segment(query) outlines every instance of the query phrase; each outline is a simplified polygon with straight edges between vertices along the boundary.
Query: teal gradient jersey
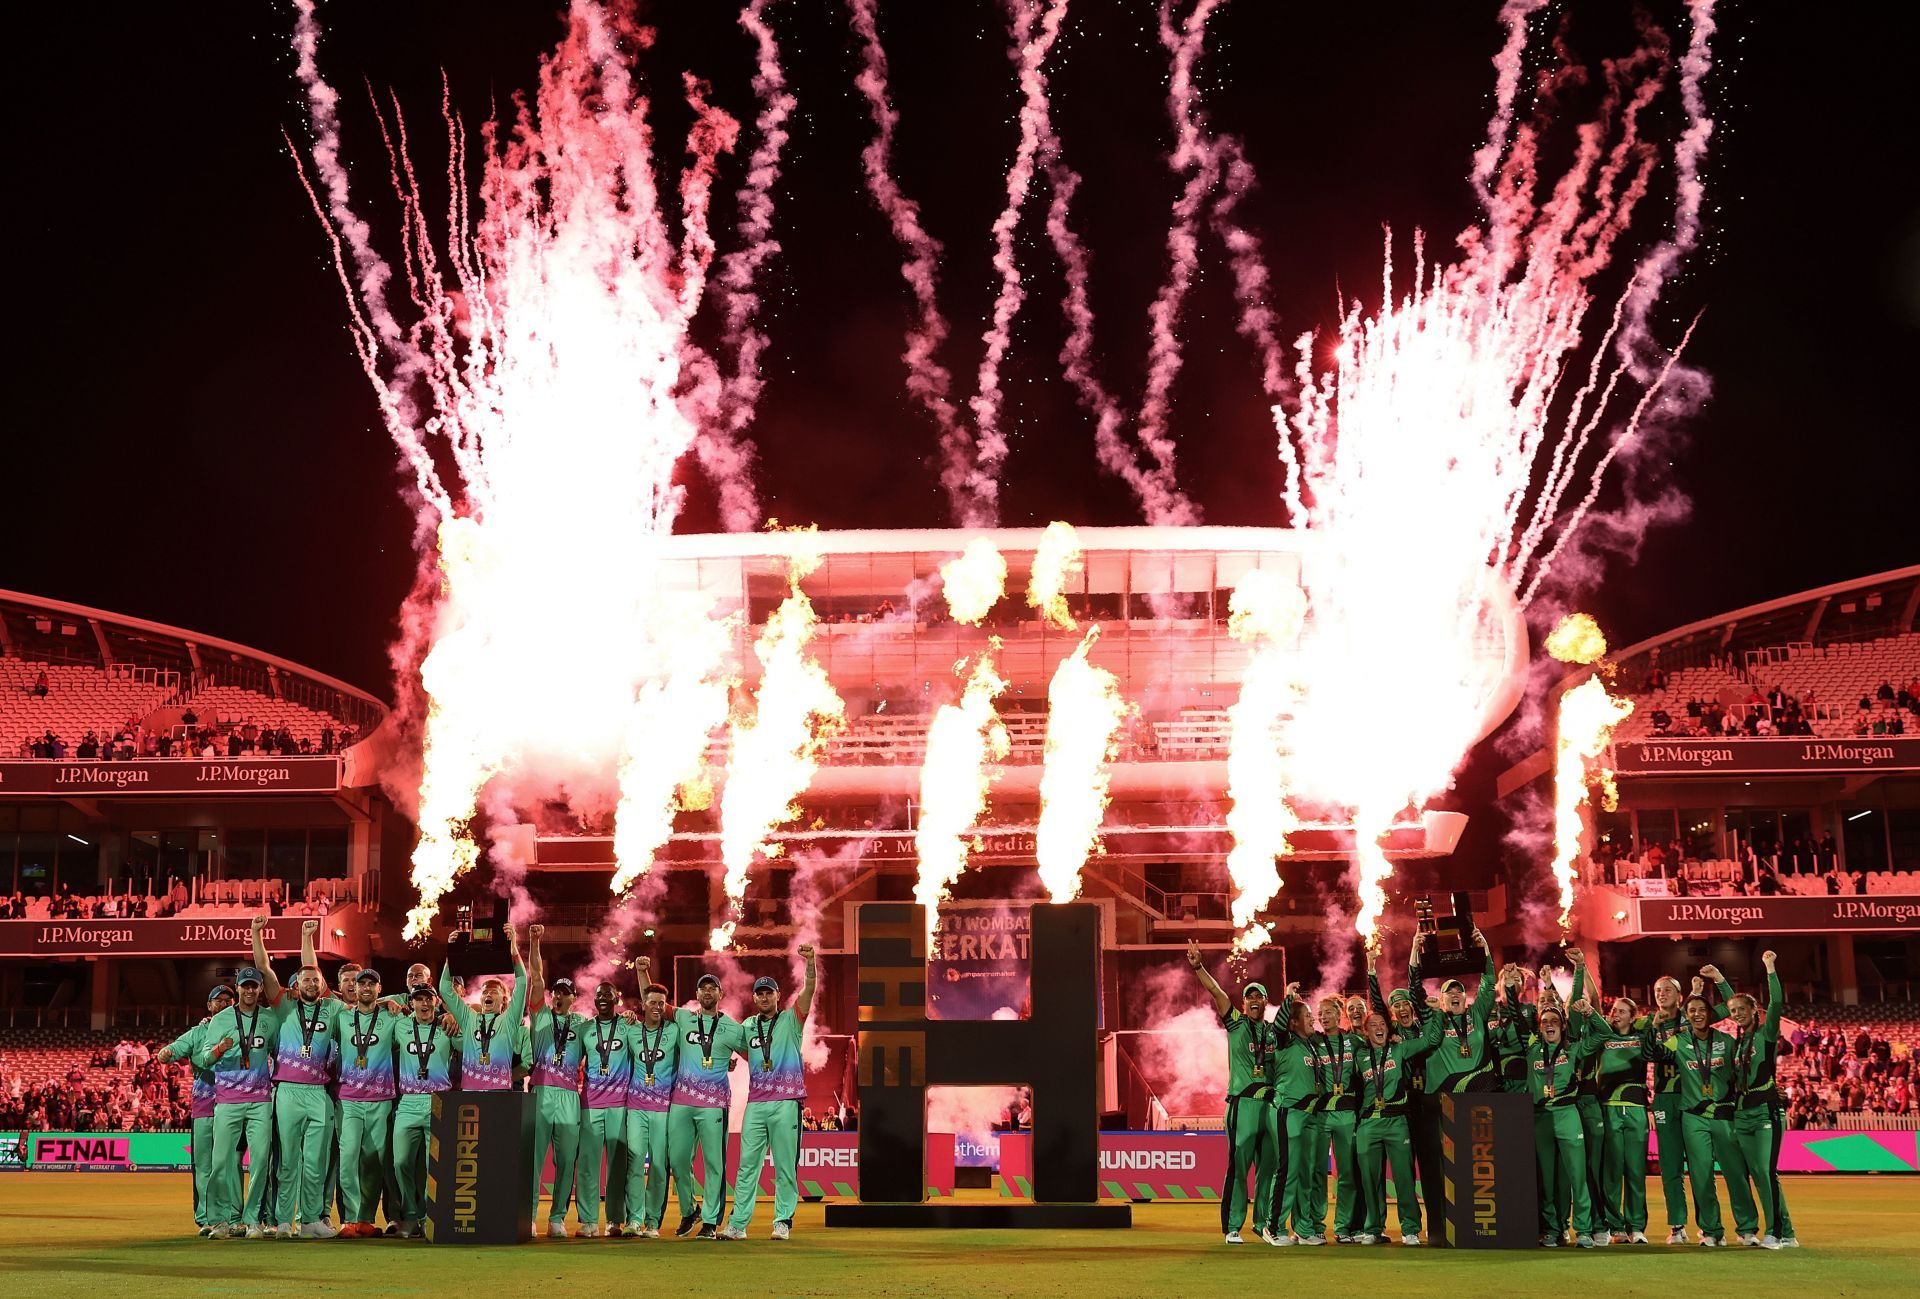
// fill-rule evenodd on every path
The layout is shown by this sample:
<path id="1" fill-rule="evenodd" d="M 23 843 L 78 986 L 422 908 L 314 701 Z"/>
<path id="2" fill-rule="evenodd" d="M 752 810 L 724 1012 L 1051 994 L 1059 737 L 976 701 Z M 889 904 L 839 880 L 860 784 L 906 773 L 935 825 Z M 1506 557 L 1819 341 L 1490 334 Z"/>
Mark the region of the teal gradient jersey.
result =
<path id="1" fill-rule="evenodd" d="M 526 1031 L 526 1051 L 533 1085 L 579 1091 L 584 1048 L 583 1031 L 587 1023 L 586 1017 L 571 1012 L 560 1016 L 550 1008 L 544 1007 L 531 1017 Z"/>
<path id="2" fill-rule="evenodd" d="M 451 1086 L 452 1042 L 436 1023 L 422 1024 L 412 1015 L 388 1019 L 388 1032 L 396 1067 L 396 1080 L 401 1096 L 445 1091 Z"/>
<path id="3" fill-rule="evenodd" d="M 167 1046 L 175 1060 L 188 1062 L 192 1079 L 191 1100 L 191 1118 L 198 1119 L 214 1117 L 215 1093 L 214 1073 L 194 1062 L 194 1056 L 203 1047 L 204 1031 L 211 1023 L 210 1016 L 190 1028 Z"/>
<path id="4" fill-rule="evenodd" d="M 801 1051 L 803 1025 L 793 1010 L 788 1008 L 771 1015 L 755 1015 L 742 1022 L 743 1050 L 748 1065 L 749 1079 L 749 1102 L 804 1099 L 806 1094 Z"/>
<path id="5" fill-rule="evenodd" d="M 338 1047 L 338 1017 L 344 1004 L 330 997 L 322 997 L 309 1004 L 288 992 L 274 1009 L 278 1026 L 273 1049 L 276 1061 L 273 1074 L 273 1081 L 325 1085 L 333 1081 Z"/>
<path id="6" fill-rule="evenodd" d="M 528 990 L 525 967 L 516 959 L 514 970 L 514 985 L 504 1012 L 492 1014 L 471 1007 L 456 993 L 449 968 L 443 968 L 440 983 L 441 997 L 461 1030 L 461 1089 L 467 1091 L 508 1090 L 512 1085 L 512 1068 Z"/>
<path id="7" fill-rule="evenodd" d="M 370 1010 L 344 1006 L 338 1018 L 340 1059 L 338 1072 L 339 1098 L 344 1101 L 380 1101 L 393 1099 L 396 1093 L 394 1052 L 390 1026 L 397 1017 L 378 1003 Z"/>
<path id="8" fill-rule="evenodd" d="M 626 1100 L 627 1109 L 663 1113 L 668 1110 L 673 1097 L 682 1040 L 671 1017 L 664 1017 L 658 1028 L 649 1028 L 644 1019 L 629 1029 L 633 1060 Z"/>
<path id="9" fill-rule="evenodd" d="M 252 1012 L 242 1011 L 238 1004 L 215 1016 L 202 1037 L 202 1044 L 194 1062 L 208 1069 L 213 1077 L 217 1104 L 265 1102 L 272 1100 L 272 1059 L 270 1046 L 277 1033 L 278 1017 L 272 1008 L 258 1004 Z M 217 1061 L 210 1058 L 213 1048 L 228 1038 L 233 1044 Z"/>
<path id="10" fill-rule="evenodd" d="M 594 1018 L 585 1022 L 581 1038 L 584 1067 L 583 1106 L 588 1109 L 624 1109 L 632 1064 L 632 1028 L 616 1015 L 609 1019 Z"/>
<path id="11" fill-rule="evenodd" d="M 672 1103 L 683 1106 L 726 1109 L 730 1104 L 729 1073 L 734 1052 L 743 1038 L 738 1022 L 722 1012 L 711 1015 L 683 1008 L 676 1011 L 674 1019 L 677 1036 L 679 1057 Z"/>

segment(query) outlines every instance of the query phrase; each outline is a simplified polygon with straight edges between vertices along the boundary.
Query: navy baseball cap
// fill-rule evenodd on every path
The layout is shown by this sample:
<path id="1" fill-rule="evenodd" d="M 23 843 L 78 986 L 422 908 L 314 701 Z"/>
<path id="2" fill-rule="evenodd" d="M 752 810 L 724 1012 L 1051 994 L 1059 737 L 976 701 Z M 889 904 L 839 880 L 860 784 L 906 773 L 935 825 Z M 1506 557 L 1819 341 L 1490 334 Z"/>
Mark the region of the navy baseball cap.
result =
<path id="1" fill-rule="evenodd" d="M 356 982 L 372 981 L 377 983 L 381 981 L 381 977 L 378 971 L 370 967 L 363 967 L 357 972 Z"/>
<path id="2" fill-rule="evenodd" d="M 755 981 L 752 991 L 757 994 L 762 991 L 770 991 L 777 992 L 779 986 L 776 980 L 769 976 L 763 976 Z"/>
<path id="3" fill-rule="evenodd" d="M 710 973 L 703 973 L 697 981 L 696 988 L 711 983 L 717 988 L 721 987 L 720 980 L 714 975 Z"/>
<path id="4" fill-rule="evenodd" d="M 222 995 L 232 997 L 236 996 L 234 989 L 230 985 L 223 983 L 216 985 L 208 991 L 207 998 L 209 1002 Z"/>
<path id="5" fill-rule="evenodd" d="M 236 986 L 242 986 L 248 983 L 259 985 L 264 984 L 264 976 L 258 968 L 251 966 L 240 967 L 236 972 L 235 979 Z"/>
<path id="6" fill-rule="evenodd" d="M 433 1000 L 437 996 L 431 985 L 423 984 L 416 984 L 411 989 L 409 995 L 410 1000 Z"/>
<path id="7" fill-rule="evenodd" d="M 570 978 L 562 976 L 552 980 L 548 987 L 550 991 L 556 993 L 574 994 L 576 990 L 573 982 Z"/>

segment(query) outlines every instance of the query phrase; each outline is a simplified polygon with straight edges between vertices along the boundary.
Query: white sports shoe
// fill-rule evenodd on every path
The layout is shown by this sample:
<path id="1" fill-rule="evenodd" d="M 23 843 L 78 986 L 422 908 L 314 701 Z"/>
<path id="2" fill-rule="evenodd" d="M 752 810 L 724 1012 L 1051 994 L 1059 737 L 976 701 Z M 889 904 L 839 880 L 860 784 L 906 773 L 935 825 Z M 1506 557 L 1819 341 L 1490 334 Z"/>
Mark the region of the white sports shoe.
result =
<path id="1" fill-rule="evenodd" d="M 1595 1233 L 1591 1238 L 1591 1242 L 1594 1247 L 1608 1247 L 1614 1243 L 1613 1237 L 1608 1233 Z"/>
<path id="2" fill-rule="evenodd" d="M 552 1239 L 567 1239 L 568 1233 L 563 1219 L 549 1219 L 547 1231 L 547 1236 Z"/>
<path id="3" fill-rule="evenodd" d="M 1301 1238 L 1300 1243 L 1305 1245 L 1314 1246 L 1323 1246 L 1326 1242 L 1325 1236 L 1317 1232 L 1313 1235 Z"/>
<path id="4" fill-rule="evenodd" d="M 771 1230 L 770 1237 L 774 1240 L 789 1240 L 791 1232 L 790 1224 L 786 1221 L 780 1220 L 775 1222 Z"/>
<path id="5" fill-rule="evenodd" d="M 1578 1234 L 1575 1238 L 1575 1243 L 1577 1247 L 1585 1249 L 1594 1248 L 1597 1242 L 1591 1234 Z"/>
<path id="6" fill-rule="evenodd" d="M 1647 1244 L 1651 1243 L 1643 1231 L 1635 1231 L 1628 1237 L 1628 1243 L 1633 1244 Z"/>
<path id="7" fill-rule="evenodd" d="M 301 1227 L 302 1236 L 319 1239 L 325 1239 L 332 1238 L 338 1235 L 338 1231 L 324 1218 L 316 1222 L 305 1224 Z"/>
<path id="8" fill-rule="evenodd" d="M 1676 1227 L 1671 1230 L 1666 1245 L 1684 1245 L 1688 1243 L 1685 1227 Z"/>
<path id="9" fill-rule="evenodd" d="M 419 1224 L 411 1218 L 403 1218 L 398 1222 L 397 1234 L 398 1238 L 413 1238 L 416 1232 L 420 1230 Z"/>
<path id="10" fill-rule="evenodd" d="M 1796 1249 L 1801 1246 L 1796 1237 L 1789 1237 L 1778 1240 L 1779 1248 L 1786 1249 Z"/>
<path id="11" fill-rule="evenodd" d="M 1760 1247 L 1771 1250 L 1777 1250 L 1781 1248 L 1781 1243 L 1775 1235 L 1768 1233 L 1760 1238 L 1758 1242 Z"/>
<path id="12" fill-rule="evenodd" d="M 1724 1247 L 1724 1241 L 1718 1238 L 1703 1235 L 1699 1242 L 1699 1247 Z"/>
<path id="13" fill-rule="evenodd" d="M 581 1238 L 594 1238 L 602 1235 L 598 1223 L 587 1223 L 580 1226 L 578 1234 Z"/>
<path id="14" fill-rule="evenodd" d="M 1245 1243 L 1241 1235 L 1238 1231 L 1233 1231 L 1225 1234 L 1224 1243 L 1230 1245 L 1239 1245 Z"/>
<path id="15" fill-rule="evenodd" d="M 1375 1234 L 1363 1232 L 1351 1238 L 1350 1243 L 1362 1245 L 1371 1245 L 1377 1243 L 1379 1237 Z"/>
<path id="16" fill-rule="evenodd" d="M 1540 1246 L 1544 1248 L 1558 1248 L 1563 1244 L 1562 1239 L 1558 1236 L 1551 1234 L 1542 1234 L 1539 1241 Z"/>
<path id="17" fill-rule="evenodd" d="M 232 1238 L 234 1231 L 226 1224 L 217 1224 L 207 1229 L 206 1238 L 214 1240 L 224 1240 Z"/>
<path id="18" fill-rule="evenodd" d="M 1340 1233 L 1336 1232 L 1334 1236 L 1335 1243 L 1340 1244 L 1347 1244 L 1354 1243 L 1352 1235 Z"/>
<path id="19" fill-rule="evenodd" d="M 747 1239 L 747 1233 L 743 1230 L 734 1229 L 730 1224 L 721 1228 L 717 1234 L 719 1240 L 737 1241 Z"/>
<path id="20" fill-rule="evenodd" d="M 1270 1230 L 1263 1228 L 1259 1233 L 1259 1238 L 1262 1242 L 1271 1246 L 1275 1246 L 1280 1243 L 1279 1238 Z"/>
<path id="21" fill-rule="evenodd" d="M 657 1225 L 644 1227 L 642 1233 L 645 1238 L 650 1239 L 659 1239 L 661 1234 L 659 1227 Z"/>
<path id="22" fill-rule="evenodd" d="M 1400 1243 L 1404 1246 L 1419 1246 L 1423 1243 L 1417 1234 L 1404 1234 L 1401 1239 Z"/>
<path id="23" fill-rule="evenodd" d="M 278 1228 L 278 1233 L 281 1238 L 288 1239 L 296 1239 L 299 1235 L 299 1229 L 296 1223 L 281 1223 Z M 274 1229 L 270 1227 L 266 1229 L 271 1235 Z"/>
<path id="24" fill-rule="evenodd" d="M 249 1223 L 245 1228 L 244 1234 L 247 1239 L 254 1240 L 262 1239 L 266 1234 L 267 1230 L 257 1223 Z"/>
<path id="25" fill-rule="evenodd" d="M 1746 1247 L 1759 1247 L 1760 1242 L 1757 1234 L 1749 1233 L 1743 1233 L 1738 1236 L 1740 1245 Z"/>

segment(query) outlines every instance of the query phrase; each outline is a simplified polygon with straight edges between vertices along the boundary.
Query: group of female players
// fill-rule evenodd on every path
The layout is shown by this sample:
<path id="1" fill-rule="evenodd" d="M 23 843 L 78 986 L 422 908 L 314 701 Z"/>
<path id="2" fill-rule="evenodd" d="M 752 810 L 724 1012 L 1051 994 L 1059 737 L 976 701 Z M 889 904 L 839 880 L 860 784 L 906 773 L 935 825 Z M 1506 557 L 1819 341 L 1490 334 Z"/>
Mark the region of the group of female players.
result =
<path id="1" fill-rule="evenodd" d="M 1782 996 L 1772 951 L 1762 955 L 1769 979 L 1766 1012 L 1706 966 L 1687 995 L 1672 977 L 1657 982 L 1651 1008 L 1617 996 L 1599 1013 L 1580 949 L 1570 949 L 1575 978 L 1566 998 L 1544 977 L 1533 1001 L 1523 995 L 1532 975 L 1514 964 L 1495 973 L 1484 935 L 1474 932 L 1485 966 L 1476 992 L 1450 978 L 1429 998 L 1421 972 L 1422 938 L 1416 934 L 1407 986 L 1383 995 L 1369 954 L 1369 999 L 1326 997 L 1315 1014 L 1290 983 L 1269 1023 L 1265 986 L 1248 983 L 1238 1010 L 1190 946 L 1188 958 L 1229 1034 L 1228 1183 L 1221 1197 L 1226 1242 L 1238 1245 L 1249 1199 L 1261 1241 L 1277 1246 L 1327 1243 L 1326 1159 L 1330 1148 L 1339 1179 L 1332 1238 L 1339 1243 L 1386 1243 L 1386 1182 L 1392 1174 L 1402 1245 L 1420 1245 L 1420 1185 L 1431 1206 L 1438 1190 L 1440 1093 L 1509 1091 L 1532 1101 L 1541 1207 L 1539 1245 L 1589 1248 L 1649 1242 L 1646 1188 L 1649 1121 L 1658 1153 L 1671 1245 L 1687 1243 L 1687 1184 L 1690 1180 L 1700 1246 L 1728 1246 L 1713 1169 L 1724 1171 L 1738 1244 L 1771 1249 L 1798 1247 L 1778 1174 L 1785 1105 L 1774 1080 Z"/>

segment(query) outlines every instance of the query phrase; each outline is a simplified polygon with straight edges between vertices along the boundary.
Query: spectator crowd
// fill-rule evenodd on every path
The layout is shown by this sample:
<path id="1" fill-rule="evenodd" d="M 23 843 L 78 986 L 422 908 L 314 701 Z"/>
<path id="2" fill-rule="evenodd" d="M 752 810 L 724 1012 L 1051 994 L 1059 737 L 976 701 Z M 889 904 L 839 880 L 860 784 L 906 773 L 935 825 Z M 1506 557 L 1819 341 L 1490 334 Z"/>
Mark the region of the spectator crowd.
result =
<path id="1" fill-rule="evenodd" d="M 1910 1116 L 1916 1114 L 1912 1041 L 1872 1035 L 1865 1029 L 1823 1029 L 1811 1020 L 1795 1025 L 1783 1041 L 1776 1074 L 1787 1103 L 1787 1121 L 1790 1128 L 1827 1129 L 1846 1126 L 1846 1116 L 1861 1114 L 1880 1116 Z"/>
<path id="2" fill-rule="evenodd" d="M 156 1058 L 161 1042 L 125 1040 L 91 1058 L 88 1069 L 76 1065 L 62 1078 L 34 1084 L 28 1082 L 19 1062 L 0 1050 L 0 1131 L 141 1132 L 187 1130 L 191 1127 L 191 1078 L 186 1064 L 165 1065 Z"/>

